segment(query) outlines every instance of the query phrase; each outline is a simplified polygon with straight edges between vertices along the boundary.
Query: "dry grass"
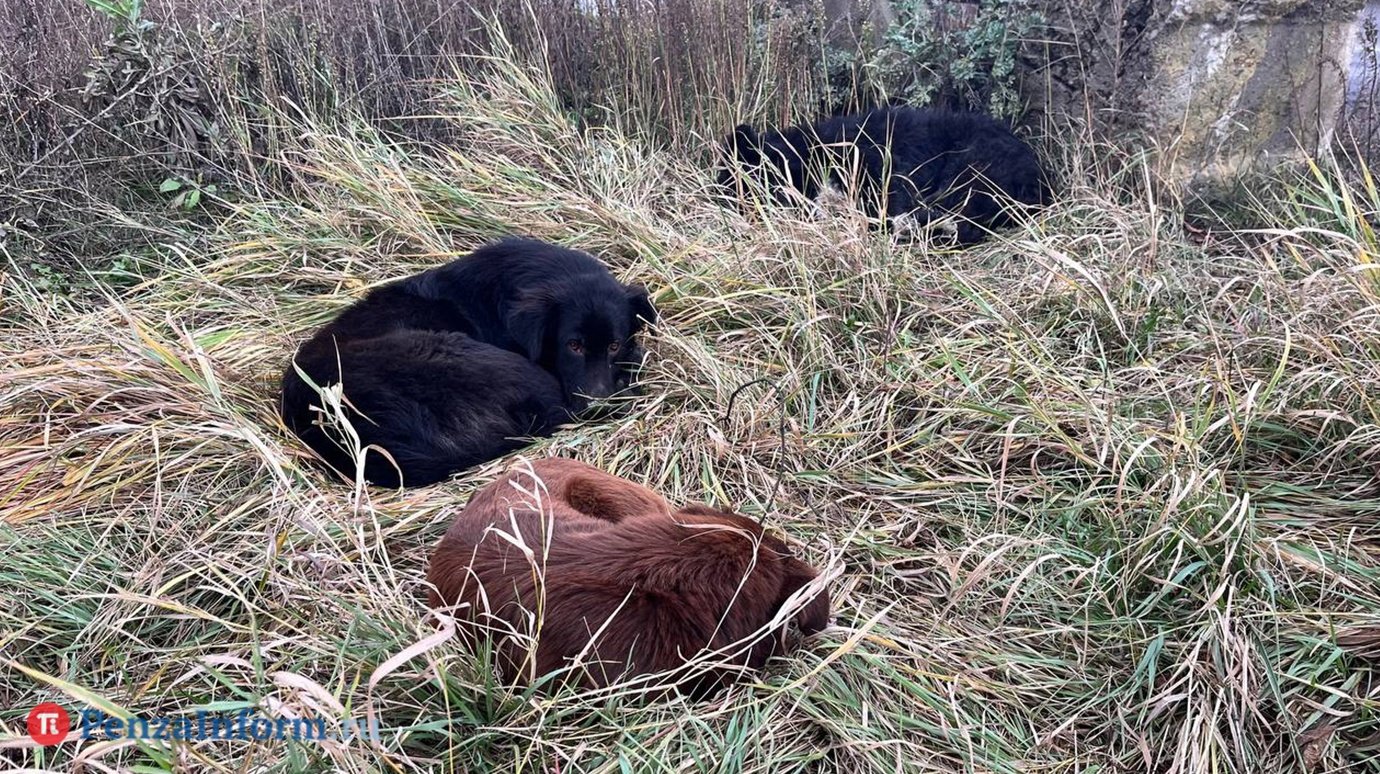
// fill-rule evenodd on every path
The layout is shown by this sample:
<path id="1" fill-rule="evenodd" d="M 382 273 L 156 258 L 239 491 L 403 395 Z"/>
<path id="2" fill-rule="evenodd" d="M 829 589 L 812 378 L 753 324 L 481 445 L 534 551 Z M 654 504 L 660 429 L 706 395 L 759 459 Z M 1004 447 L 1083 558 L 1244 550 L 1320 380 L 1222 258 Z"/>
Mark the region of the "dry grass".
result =
<path id="1" fill-rule="evenodd" d="M 437 108 L 463 141 L 447 147 L 392 146 L 368 132 L 306 126 L 284 157 L 302 183 L 296 196 L 246 201 L 194 242 L 167 238 L 154 274 L 92 309 L 76 309 L 11 272 L 5 276 L 0 381 L 0 729 L 22 737 L 24 713 L 40 699 L 152 715 L 252 707 L 280 716 L 376 716 L 384 733 L 376 745 L 213 742 L 167 746 L 89 741 L 45 750 L 0 740 L 18 767 L 96 771 L 1094 771 L 1195 772 L 1377 771 L 1380 637 L 1380 324 L 1373 200 L 1346 198 L 1329 169 L 1299 183 L 1292 200 L 1259 204 L 1269 229 L 1198 243 L 1147 189 L 1152 162 L 1073 142 L 1057 161 L 1070 183 L 1057 204 L 1029 226 L 962 253 L 888 241 L 846 214 L 814 221 L 777 209 L 743 216 L 705 199 L 706 173 L 686 154 L 660 152 L 617 131 L 581 129 L 558 110 L 547 79 L 502 57 L 457 78 Z M 570 428 L 526 453 L 571 455 L 663 490 L 670 498 L 733 505 L 798 538 L 810 559 L 831 566 L 839 624 L 763 676 L 706 705 L 640 701 L 635 695 L 538 697 L 496 686 L 485 662 L 434 638 L 421 586 L 426 553 L 470 492 L 493 477 L 500 462 L 419 491 L 358 493 L 321 475 L 275 417 L 275 378 L 297 342 L 372 284 L 418 270 L 508 231 L 598 251 L 622 276 L 651 286 L 665 320 L 651 339 L 647 393 L 627 418 Z"/>
<path id="2" fill-rule="evenodd" d="M 450 124 L 425 120 L 436 84 L 456 56 L 483 54 L 508 43 L 526 55 L 546 54 L 551 64 L 551 85 L 567 109 L 595 123 L 611 117 L 660 142 L 683 142 L 692 134 L 767 115 L 782 121 L 825 100 L 822 21 L 796 4 L 774 0 L 662 0 L 654 4 L 599 0 L 293 0 L 285 3 L 272 0 L 107 0 L 106 5 L 142 4 L 137 23 L 119 23 L 76 0 L 2 0 L 0 15 L 0 160 L 15 166 L 18 181 L 0 180 L 0 194 L 16 187 L 31 201 L 53 180 L 77 193 L 107 192 L 102 180 L 119 171 L 119 183 L 157 186 L 159 173 L 223 178 L 278 148 L 277 110 L 330 116 L 343 105 L 410 138 L 448 139 Z"/>
<path id="3" fill-rule="evenodd" d="M 261 193 L 284 182 L 264 175 L 295 144 L 293 119 L 310 116 L 334 127 L 337 114 L 357 115 L 395 137 L 442 144 L 454 141 L 454 123 L 432 115 L 437 82 L 448 80 L 456 56 L 481 55 L 508 46 L 526 56 L 546 56 L 550 62 L 550 83 L 562 106 L 586 123 L 616 123 L 627 133 L 662 146 L 686 147 L 698 136 L 748 120 L 795 118 L 833 100 L 825 84 L 823 22 L 794 0 L 660 0 L 656 3 L 589 0 L 152 0 L 0 0 L 0 170 L 0 231 L 17 263 L 67 292 L 85 289 L 81 273 L 127 267 L 188 220 L 203 221 L 205 207 L 165 208 L 174 195 L 159 191 L 163 183 Z M 135 21 L 115 21 L 87 5 L 142 7 Z"/>

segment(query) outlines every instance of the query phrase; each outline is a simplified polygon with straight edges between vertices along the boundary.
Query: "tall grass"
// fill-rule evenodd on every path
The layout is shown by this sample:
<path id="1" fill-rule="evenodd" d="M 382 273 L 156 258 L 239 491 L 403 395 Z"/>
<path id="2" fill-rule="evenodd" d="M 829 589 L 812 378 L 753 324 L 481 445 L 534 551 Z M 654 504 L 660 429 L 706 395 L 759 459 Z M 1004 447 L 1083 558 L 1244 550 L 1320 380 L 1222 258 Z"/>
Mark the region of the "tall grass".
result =
<path id="1" fill-rule="evenodd" d="M 428 109 L 450 128 L 447 142 L 400 143 L 366 124 L 299 122 L 274 159 L 297 179 L 226 204 L 225 216 L 189 235 L 165 234 L 142 279 L 125 288 L 98 281 L 102 303 L 78 307 L 16 272 L 5 273 L 0 384 L 0 749 L 19 767 L 113 771 L 1094 771 L 1203 772 L 1380 771 L 1376 748 L 1380 627 L 1380 361 L 1372 197 L 1347 198 L 1329 166 L 1254 205 L 1266 229 L 1194 237 L 1155 191 L 1153 159 L 1070 141 L 1054 160 L 1068 182 L 1058 202 L 1036 220 L 965 252 L 887 240 L 847 211 L 814 218 L 775 208 L 740 214 L 711 200 L 699 160 L 613 126 L 587 127 L 561 107 L 550 68 L 510 50 L 468 62 Z M 761 676 L 704 705 L 643 700 L 634 694 L 537 696 L 496 684 L 488 661 L 439 638 L 422 602 L 425 556 L 468 495 L 503 467 L 498 461 L 420 491 L 357 493 L 324 476 L 275 417 L 276 376 L 301 338 L 369 288 L 514 231 L 598 252 L 620 276 L 648 284 L 664 317 L 651 339 L 646 395 L 629 416 L 569 428 L 523 453 L 572 455 L 668 493 L 742 509 L 799 540 L 807 557 L 831 571 L 839 623 Z M 278 717 L 377 717 L 384 732 L 378 744 L 138 744 L 96 739 L 37 750 L 22 737 L 26 710 L 43 699 L 148 716 L 252 707 Z"/>
<path id="2" fill-rule="evenodd" d="M 21 265 L 69 291 L 86 272 L 122 268 L 158 245 L 164 233 L 215 210 L 220 199 L 257 195 L 266 183 L 280 189 L 283 179 L 265 180 L 294 130 L 281 116 L 332 123 L 340 112 L 356 115 L 395 138 L 437 143 L 453 141 L 453 123 L 436 117 L 430 100 L 464 56 L 492 54 L 499 46 L 549 62 L 551 87 L 561 108 L 587 123 L 615 123 L 624 131 L 665 147 L 694 148 L 742 120 L 783 120 L 816 110 L 823 98 L 822 23 L 806 6 L 773 0 L 669 0 L 657 3 L 553 0 L 439 2 L 435 0 L 248 0 L 111 2 L 126 10 L 105 16 L 78 0 L 5 0 L 0 6 L 0 169 L 0 232 Z"/>
<path id="3" fill-rule="evenodd" d="M 447 124 L 423 121 L 436 80 L 448 78 L 457 56 L 489 53 L 500 41 L 527 56 L 540 55 L 549 62 L 552 85 L 564 108 L 585 119 L 599 121 L 615 116 L 660 142 L 681 143 L 721 132 L 741 117 L 789 119 L 802 107 L 813 111 L 822 80 L 820 22 L 809 12 L 776 2 L 677 0 L 655 3 L 575 2 L 571 0 L 441 3 L 430 0 L 299 0 L 288 4 L 246 0 L 140 2 L 136 19 L 103 15 L 68 0 L 10 0 L 0 22 L 0 75 L 7 130 L 5 157 L 49 167 L 74 158 L 109 164 L 93 148 L 134 156 L 154 149 L 126 143 L 132 130 L 175 136 L 167 127 L 146 126 L 175 99 L 192 104 L 225 136 L 215 138 L 250 153 L 265 150 L 251 130 L 269 117 L 262 106 L 326 115 L 343 106 L 413 138 L 443 139 Z M 112 95 L 90 88 L 91 73 L 108 66 L 129 69 L 137 76 Z M 125 109 L 102 116 L 103 98 L 137 108 L 133 127 L 122 125 Z M 227 163 L 206 148 L 182 147 L 183 152 L 204 151 L 206 162 Z"/>

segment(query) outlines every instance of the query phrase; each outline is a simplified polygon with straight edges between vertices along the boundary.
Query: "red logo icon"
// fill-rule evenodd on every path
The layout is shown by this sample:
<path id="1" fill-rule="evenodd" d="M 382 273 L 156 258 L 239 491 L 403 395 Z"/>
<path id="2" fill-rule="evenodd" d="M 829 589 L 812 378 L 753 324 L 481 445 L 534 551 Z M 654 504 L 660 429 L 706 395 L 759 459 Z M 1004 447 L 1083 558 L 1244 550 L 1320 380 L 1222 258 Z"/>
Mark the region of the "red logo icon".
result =
<path id="1" fill-rule="evenodd" d="M 56 745 L 65 738 L 70 729 L 70 719 L 68 713 L 56 703 L 46 702 L 37 705 L 29 713 L 27 719 L 27 727 L 29 736 L 39 745 L 47 746 Z"/>

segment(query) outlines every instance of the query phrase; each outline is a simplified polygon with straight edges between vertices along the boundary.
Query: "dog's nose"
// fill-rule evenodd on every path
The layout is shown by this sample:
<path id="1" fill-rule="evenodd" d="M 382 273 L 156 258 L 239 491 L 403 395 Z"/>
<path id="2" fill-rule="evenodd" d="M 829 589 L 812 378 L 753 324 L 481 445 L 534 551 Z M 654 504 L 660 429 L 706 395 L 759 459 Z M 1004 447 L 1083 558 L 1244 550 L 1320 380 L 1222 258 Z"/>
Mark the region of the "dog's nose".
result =
<path id="1" fill-rule="evenodd" d="M 590 382 L 583 394 L 596 401 L 610 396 L 613 392 L 611 379 L 598 379 Z"/>

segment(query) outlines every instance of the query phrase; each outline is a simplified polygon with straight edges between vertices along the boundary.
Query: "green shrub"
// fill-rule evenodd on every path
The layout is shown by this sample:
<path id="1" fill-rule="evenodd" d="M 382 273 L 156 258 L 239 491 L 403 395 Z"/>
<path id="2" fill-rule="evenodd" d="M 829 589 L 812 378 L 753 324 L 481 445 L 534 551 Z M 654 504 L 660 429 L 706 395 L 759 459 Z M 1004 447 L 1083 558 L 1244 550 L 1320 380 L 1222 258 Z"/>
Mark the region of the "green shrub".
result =
<path id="1" fill-rule="evenodd" d="M 1019 119 L 1025 108 L 1019 89 L 1017 55 L 1021 47 L 1047 24 L 1033 0 L 984 0 L 979 4 L 956 3 L 945 0 L 900 0 L 892 5 L 895 19 L 885 30 L 862 36 L 863 43 L 854 50 L 832 50 L 824 64 L 833 93 L 862 102 L 883 102 L 896 99 L 919 105 L 937 104 L 953 108 L 983 110 L 1004 118 Z"/>

